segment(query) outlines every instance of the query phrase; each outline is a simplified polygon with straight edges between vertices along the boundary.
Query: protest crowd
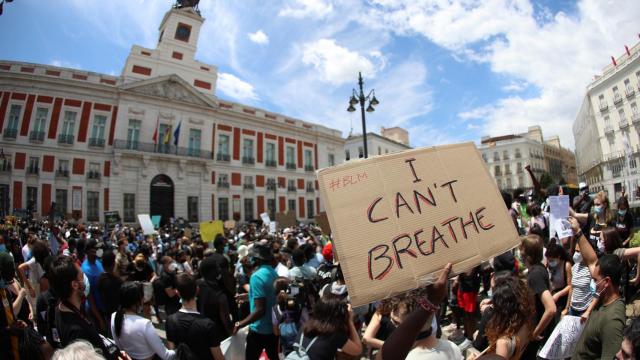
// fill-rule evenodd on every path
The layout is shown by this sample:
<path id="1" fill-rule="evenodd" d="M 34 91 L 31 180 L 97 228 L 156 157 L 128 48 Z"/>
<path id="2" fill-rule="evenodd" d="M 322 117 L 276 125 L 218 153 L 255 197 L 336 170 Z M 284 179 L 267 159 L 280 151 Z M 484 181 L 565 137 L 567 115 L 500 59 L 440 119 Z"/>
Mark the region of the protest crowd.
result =
<path id="1" fill-rule="evenodd" d="M 363 306 L 351 307 L 348 288 L 329 233 L 314 225 L 301 224 L 272 231 L 261 222 L 230 226 L 212 241 L 203 241 L 198 230 L 182 220 L 165 221 L 154 235 L 144 235 L 137 226 L 94 224 L 26 218 L 5 219 L 0 237 L 0 359 L 233 359 L 237 358 L 256 359 L 513 359 L 560 358 L 585 359 L 633 359 L 640 350 L 640 323 L 633 312 L 640 277 L 637 266 L 640 255 L 640 238 L 635 236 L 627 196 L 609 200 L 604 192 L 590 193 L 587 184 L 581 183 L 579 193 L 570 198 L 570 215 L 559 229 L 550 229 L 550 197 L 567 194 L 567 188 L 556 184 L 542 190 L 530 170 L 535 189 L 503 194 L 507 212 L 521 237 L 518 247 L 454 277 L 448 264 L 434 283 Z M 554 329 L 572 318 L 569 329 L 579 329 L 573 344 L 560 356 L 543 348 L 553 345 Z"/>

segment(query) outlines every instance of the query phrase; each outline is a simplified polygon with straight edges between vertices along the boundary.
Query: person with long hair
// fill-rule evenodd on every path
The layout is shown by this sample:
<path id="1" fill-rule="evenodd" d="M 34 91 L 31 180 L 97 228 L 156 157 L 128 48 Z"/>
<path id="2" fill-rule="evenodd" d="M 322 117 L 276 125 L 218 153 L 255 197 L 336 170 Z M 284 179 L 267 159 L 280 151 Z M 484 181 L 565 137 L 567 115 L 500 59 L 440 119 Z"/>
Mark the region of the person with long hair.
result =
<path id="1" fill-rule="evenodd" d="M 140 315 L 143 304 L 143 291 L 142 284 L 138 282 L 125 282 L 120 289 L 120 305 L 118 309 L 111 317 L 111 332 L 118 347 L 129 355 L 134 360 L 153 359 L 155 355 L 164 360 L 169 359 L 175 356 L 175 352 L 166 348 L 162 342 L 150 320 Z"/>
<path id="2" fill-rule="evenodd" d="M 387 299 L 383 299 L 377 307 L 376 310 L 368 324 L 363 337 L 363 342 L 374 352 L 382 347 L 386 339 L 401 321 L 402 318 L 408 314 L 411 310 L 407 305 L 405 296 L 401 295 L 397 295 Z"/>
<path id="3" fill-rule="evenodd" d="M 353 321 L 353 316 L 350 305 L 335 296 L 329 296 L 318 301 L 315 305 L 311 316 L 303 327 L 299 345 L 305 349 L 307 354 L 311 360 L 329 360 L 334 359 L 337 351 L 341 350 L 344 354 L 354 356 L 359 355 L 362 351 L 362 344 Z"/>
<path id="4" fill-rule="evenodd" d="M 565 249 L 556 242 L 550 242 L 545 253 L 547 260 L 547 268 L 549 273 L 552 296 L 557 308 L 556 315 L 556 322 L 560 319 L 561 312 L 566 306 L 571 285 L 572 265 Z"/>
<path id="5" fill-rule="evenodd" d="M 627 246 L 631 238 L 631 231 L 633 227 L 633 218 L 629 211 L 629 202 L 626 196 L 622 196 L 616 201 L 617 207 L 614 219 L 615 228 L 623 241 L 623 246 Z"/>
<path id="6" fill-rule="evenodd" d="M 592 246 L 597 249 L 597 254 L 600 256 L 605 252 L 601 242 L 599 242 L 601 236 L 600 235 L 603 229 L 609 227 L 613 221 L 613 217 L 611 212 L 609 199 L 604 191 L 599 191 L 593 199 L 593 212 L 587 213 L 577 213 L 570 209 L 570 215 L 579 221 L 586 224 L 585 227 L 590 229 L 588 234 L 585 234 Z"/>
<path id="7" fill-rule="evenodd" d="M 520 359 L 521 356 L 528 344 L 530 334 L 533 330 L 533 326 L 530 315 L 534 312 L 534 307 L 531 301 L 531 294 L 527 285 L 516 277 L 512 276 L 503 276 L 496 278 L 492 289 L 493 293 L 492 300 L 493 308 L 493 312 L 491 317 L 487 324 L 486 333 L 489 343 L 489 352 L 494 353 L 507 359 Z"/>

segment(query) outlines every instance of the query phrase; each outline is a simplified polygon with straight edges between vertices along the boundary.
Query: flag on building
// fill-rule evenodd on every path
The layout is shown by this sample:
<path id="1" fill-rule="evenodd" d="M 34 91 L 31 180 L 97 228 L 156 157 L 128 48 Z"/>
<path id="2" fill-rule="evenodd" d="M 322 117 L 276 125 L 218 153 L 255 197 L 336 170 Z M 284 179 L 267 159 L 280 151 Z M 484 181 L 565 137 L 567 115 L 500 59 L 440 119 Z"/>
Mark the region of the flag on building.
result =
<path id="1" fill-rule="evenodd" d="M 158 143 L 158 139 L 159 123 L 159 119 L 158 117 L 155 129 L 153 136 L 153 140 L 154 144 L 156 144 Z"/>
<path id="2" fill-rule="evenodd" d="M 617 63 L 614 57 L 612 56 L 611 55 L 611 59 L 614 66 L 617 66 Z"/>
<path id="3" fill-rule="evenodd" d="M 163 136 L 163 144 L 167 145 L 168 144 L 169 144 L 171 136 L 171 126 L 166 125 Z"/>
<path id="4" fill-rule="evenodd" d="M 174 132 L 174 146 L 178 146 L 179 137 L 180 133 L 181 125 L 181 120 Z"/>
<path id="5" fill-rule="evenodd" d="M 625 47 L 626 52 L 628 56 L 631 56 L 631 54 L 629 49 L 627 45 L 623 46 Z"/>

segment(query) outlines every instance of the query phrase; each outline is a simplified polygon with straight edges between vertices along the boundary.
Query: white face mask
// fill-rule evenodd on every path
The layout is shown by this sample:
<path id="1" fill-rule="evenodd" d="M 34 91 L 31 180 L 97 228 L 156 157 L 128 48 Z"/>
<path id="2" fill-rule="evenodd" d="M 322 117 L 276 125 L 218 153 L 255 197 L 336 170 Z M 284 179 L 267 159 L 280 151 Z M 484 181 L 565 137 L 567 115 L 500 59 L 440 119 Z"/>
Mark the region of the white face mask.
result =
<path id="1" fill-rule="evenodd" d="M 573 260 L 575 264 L 577 264 L 582 262 L 582 256 L 580 252 L 575 252 L 573 256 Z"/>
<path id="2" fill-rule="evenodd" d="M 603 242 L 602 238 L 598 238 L 597 244 L 597 248 L 601 253 L 605 253 L 605 249 L 604 240 Z"/>

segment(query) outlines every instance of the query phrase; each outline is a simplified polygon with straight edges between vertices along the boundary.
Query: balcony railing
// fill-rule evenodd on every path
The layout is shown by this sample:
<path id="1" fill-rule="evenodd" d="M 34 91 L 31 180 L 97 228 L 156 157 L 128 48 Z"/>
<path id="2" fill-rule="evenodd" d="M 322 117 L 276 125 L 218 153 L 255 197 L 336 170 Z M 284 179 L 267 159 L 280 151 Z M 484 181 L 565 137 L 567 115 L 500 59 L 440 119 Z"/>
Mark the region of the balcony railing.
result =
<path id="1" fill-rule="evenodd" d="M 218 182 L 217 184 L 217 188 L 224 189 L 228 189 L 230 185 L 229 186 L 229 182 Z"/>
<path id="2" fill-rule="evenodd" d="M 605 134 L 612 134 L 614 131 L 613 127 L 610 125 L 606 125 L 604 129 Z"/>
<path id="3" fill-rule="evenodd" d="M 31 131 L 30 133 L 29 140 L 33 142 L 43 142 L 45 137 L 45 132 L 43 131 Z"/>
<path id="4" fill-rule="evenodd" d="M 218 161 L 229 162 L 230 160 L 230 156 L 229 154 L 219 153 L 216 156 L 216 160 Z"/>
<path id="5" fill-rule="evenodd" d="M 608 104 L 606 102 L 602 102 L 599 104 L 599 108 L 601 112 L 605 112 L 604 111 L 608 110 Z"/>
<path id="6" fill-rule="evenodd" d="M 629 98 L 634 96 L 635 94 L 635 90 L 632 88 L 634 87 L 628 86 L 625 92 L 626 97 Z"/>
<path id="7" fill-rule="evenodd" d="M 621 95 L 616 93 L 614 96 L 614 104 L 618 105 L 618 104 L 622 103 L 623 99 Z"/>
<path id="8" fill-rule="evenodd" d="M 102 138 L 90 138 L 89 141 L 89 146 L 94 147 L 103 148 L 105 145 L 105 140 Z"/>
<path id="9" fill-rule="evenodd" d="M 307 186 L 306 191 L 308 193 L 313 193 L 315 191 L 313 186 Z"/>
<path id="10" fill-rule="evenodd" d="M 0 165 L 0 172 L 10 172 L 11 170 L 11 166 L 10 162 L 5 160 Z"/>
<path id="11" fill-rule="evenodd" d="M 266 187 L 266 189 L 272 191 L 276 189 L 276 185 L 274 184 L 267 184 Z"/>
<path id="12" fill-rule="evenodd" d="M 39 173 L 39 167 L 35 166 L 29 166 L 28 168 L 27 166 L 26 172 L 27 174 L 36 175 Z"/>
<path id="13" fill-rule="evenodd" d="M 626 119 L 626 118 L 622 119 L 621 119 L 619 123 L 619 128 L 622 129 L 627 128 L 629 127 L 629 123 Z"/>
<path id="14" fill-rule="evenodd" d="M 243 189 L 249 190 L 253 190 L 255 187 L 255 185 L 253 184 L 244 184 L 243 187 Z"/>
<path id="15" fill-rule="evenodd" d="M 70 134 L 59 134 L 58 137 L 58 143 L 61 144 L 65 144 L 72 145 L 74 142 L 74 135 Z"/>
<path id="16" fill-rule="evenodd" d="M 93 171 L 91 170 L 87 172 L 87 179 L 95 180 L 99 180 L 101 177 L 101 173 L 98 171 Z"/>
<path id="17" fill-rule="evenodd" d="M 522 174 L 523 173 L 523 169 L 521 168 L 520 168 L 516 170 L 517 174 Z"/>
<path id="18" fill-rule="evenodd" d="M 266 160 L 265 162 L 265 166 L 268 167 L 277 167 L 277 163 L 276 160 Z"/>
<path id="19" fill-rule="evenodd" d="M 242 163 L 245 164 L 255 164 L 255 158 L 251 157 L 242 157 Z"/>
<path id="20" fill-rule="evenodd" d="M 297 192 L 297 188 L 294 186 L 288 186 L 287 189 L 288 192 Z"/>
<path id="21" fill-rule="evenodd" d="M 313 172 L 315 170 L 313 165 L 305 165 L 305 171 L 309 172 Z"/>
<path id="22" fill-rule="evenodd" d="M 498 157 L 493 157 L 493 161 L 496 162 L 500 161 L 500 158 Z"/>
<path id="23" fill-rule="evenodd" d="M 9 129 L 9 128 L 4 130 L 3 137 L 5 139 L 16 139 L 18 131 L 17 129 Z"/>
<path id="24" fill-rule="evenodd" d="M 204 159 L 212 159 L 212 151 L 203 151 L 199 149 L 184 147 L 178 147 L 168 144 L 163 144 L 145 143 L 123 140 L 114 140 L 114 149 L 121 150 L 127 150 L 141 152 L 182 156 Z"/>
<path id="25" fill-rule="evenodd" d="M 55 174 L 57 178 L 58 177 L 63 177 L 68 178 L 69 176 L 69 170 L 62 169 L 58 169 Z"/>
<path id="26" fill-rule="evenodd" d="M 520 158 L 522 157 L 521 154 L 522 153 L 515 153 L 515 158 L 519 159 Z"/>
<path id="27" fill-rule="evenodd" d="M 635 113 L 631 115 L 631 119 L 634 125 L 635 124 L 640 123 L 640 113 Z"/>
<path id="28" fill-rule="evenodd" d="M 289 170 L 295 170 L 296 168 L 296 164 L 294 163 L 286 163 L 286 169 Z"/>

